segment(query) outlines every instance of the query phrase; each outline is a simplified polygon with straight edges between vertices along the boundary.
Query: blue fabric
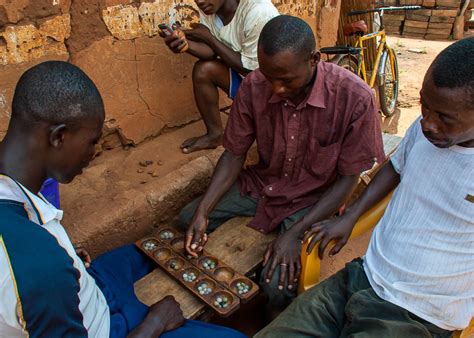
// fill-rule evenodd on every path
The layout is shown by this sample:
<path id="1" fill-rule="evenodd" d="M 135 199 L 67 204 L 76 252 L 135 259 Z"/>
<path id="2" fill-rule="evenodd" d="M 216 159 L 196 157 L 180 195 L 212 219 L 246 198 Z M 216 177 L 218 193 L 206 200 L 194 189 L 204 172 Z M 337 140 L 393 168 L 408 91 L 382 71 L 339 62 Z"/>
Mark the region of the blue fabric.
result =
<path id="1" fill-rule="evenodd" d="M 59 184 L 59 183 L 53 179 L 49 178 L 43 183 L 43 184 L 40 190 L 40 192 L 48 202 L 49 202 L 58 209 L 60 208 Z"/>
<path id="2" fill-rule="evenodd" d="M 79 271 L 74 268 L 73 261 L 64 248 L 59 245 L 57 239 L 41 226 L 29 220 L 28 215 L 22 203 L 9 200 L 0 200 L 0 242 L 3 242 L 13 273 L 17 287 L 27 331 L 30 337 L 87 337 L 87 332 L 83 324 L 83 317 L 79 309 L 79 299 L 78 294 L 80 289 L 79 280 L 80 276 Z"/>
<path id="3" fill-rule="evenodd" d="M 243 79 L 241 75 L 236 71 L 231 68 L 229 68 L 230 76 L 230 80 L 229 97 L 233 100 L 236 96 L 241 83 Z"/>
<path id="4" fill-rule="evenodd" d="M 111 330 L 110 337 L 115 338 L 119 338 L 126 337 L 128 333 L 141 323 L 148 312 L 148 307 L 139 301 L 134 292 L 133 284 L 156 268 L 155 263 L 145 255 L 134 245 L 127 245 L 116 249 L 104 254 L 93 260 L 91 266 L 88 271 L 94 278 L 97 284 L 102 291 L 106 299 L 110 309 L 111 319 Z M 186 324 L 176 330 L 164 333 L 161 337 L 169 338 L 176 337 L 208 338 L 212 337 L 235 338 L 246 337 L 237 331 L 215 325 L 190 320 L 186 320 Z"/>

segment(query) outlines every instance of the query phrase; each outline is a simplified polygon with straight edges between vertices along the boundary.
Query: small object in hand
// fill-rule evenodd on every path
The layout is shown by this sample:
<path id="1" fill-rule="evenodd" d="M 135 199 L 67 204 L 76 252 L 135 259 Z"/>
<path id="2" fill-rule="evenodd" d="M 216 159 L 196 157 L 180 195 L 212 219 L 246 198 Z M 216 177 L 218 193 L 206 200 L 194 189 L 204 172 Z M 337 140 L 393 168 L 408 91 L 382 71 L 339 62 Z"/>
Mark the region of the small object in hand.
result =
<path id="1" fill-rule="evenodd" d="M 170 231 L 164 231 L 160 234 L 160 238 L 164 240 L 168 240 L 173 238 L 174 236 L 174 234 Z"/>
<path id="2" fill-rule="evenodd" d="M 144 249 L 149 251 L 154 250 L 157 246 L 157 244 L 153 241 L 146 241 L 143 245 Z"/>

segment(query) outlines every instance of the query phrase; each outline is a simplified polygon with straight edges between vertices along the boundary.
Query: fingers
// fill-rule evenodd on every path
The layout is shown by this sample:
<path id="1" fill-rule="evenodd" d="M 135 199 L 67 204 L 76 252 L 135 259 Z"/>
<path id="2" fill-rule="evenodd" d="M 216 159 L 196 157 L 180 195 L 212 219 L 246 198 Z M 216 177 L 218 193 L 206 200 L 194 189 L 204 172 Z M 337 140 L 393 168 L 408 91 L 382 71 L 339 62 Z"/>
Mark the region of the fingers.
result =
<path id="1" fill-rule="evenodd" d="M 272 255 L 273 249 L 273 247 L 272 244 L 268 245 L 266 251 L 264 255 L 263 266 L 267 266 L 266 265 Z"/>
<path id="2" fill-rule="evenodd" d="M 288 289 L 293 289 L 295 281 L 295 278 L 296 262 L 293 262 L 289 264 L 288 282 Z"/>
<path id="3" fill-rule="evenodd" d="M 282 263 L 278 266 L 280 266 L 280 271 L 278 284 L 278 288 L 279 290 L 283 290 L 285 283 L 286 278 L 287 276 L 288 264 L 286 263 Z"/>
<path id="4" fill-rule="evenodd" d="M 310 254 L 313 250 L 316 244 L 324 237 L 325 233 L 323 232 L 318 232 L 311 240 L 307 248 L 307 254 Z"/>
<path id="5" fill-rule="evenodd" d="M 279 259 L 278 258 L 273 256 L 272 259 L 272 261 L 270 267 L 267 272 L 266 277 L 266 282 L 269 283 L 270 283 L 272 277 L 275 269 L 276 269 L 277 264 L 279 263 Z"/>
<path id="6" fill-rule="evenodd" d="M 296 265 L 296 270 L 294 278 L 294 283 L 297 283 L 299 279 L 301 272 L 301 259 L 299 258 L 296 262 L 295 267 Z"/>
<path id="7" fill-rule="evenodd" d="M 344 247 L 347 242 L 347 238 L 343 238 L 338 241 L 337 242 L 332 248 L 329 252 L 329 256 L 331 256 L 335 255 Z"/>
<path id="8" fill-rule="evenodd" d="M 324 253 L 325 250 L 327 245 L 328 245 L 332 238 L 329 236 L 325 236 L 321 241 L 320 246 L 319 244 L 318 254 L 320 259 L 323 259 Z"/>
<path id="9" fill-rule="evenodd" d="M 191 245 L 193 237 L 193 228 L 190 226 L 186 232 L 185 239 L 185 249 L 187 253 L 195 257 L 196 255 L 191 248 Z"/>
<path id="10" fill-rule="evenodd" d="M 303 240 L 303 242 L 305 242 L 311 237 L 314 235 L 315 235 L 320 231 L 322 226 L 319 224 L 315 225 L 313 225 L 305 234 Z"/>

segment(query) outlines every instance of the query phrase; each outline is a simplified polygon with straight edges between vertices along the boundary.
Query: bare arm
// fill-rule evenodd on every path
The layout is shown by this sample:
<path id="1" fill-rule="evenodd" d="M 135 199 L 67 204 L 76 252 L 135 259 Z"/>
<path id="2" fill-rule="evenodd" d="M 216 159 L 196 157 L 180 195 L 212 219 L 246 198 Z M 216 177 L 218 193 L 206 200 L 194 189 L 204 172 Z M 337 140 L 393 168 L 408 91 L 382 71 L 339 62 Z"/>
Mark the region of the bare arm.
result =
<path id="1" fill-rule="evenodd" d="M 223 196 L 231 187 L 236 180 L 245 161 L 246 155 L 237 156 L 225 149 L 218 162 L 209 186 L 204 195 L 195 213 L 186 233 L 185 249 L 190 255 L 197 256 L 198 251 L 201 251 L 207 239 L 205 233 L 208 223 L 208 215 Z"/>
<path id="2" fill-rule="evenodd" d="M 319 255 L 322 259 L 326 247 L 333 239 L 336 243 L 330 251 L 329 255 L 337 254 L 346 243 L 349 238 L 353 228 L 357 221 L 362 215 L 365 212 L 382 199 L 390 192 L 396 188 L 400 181 L 400 176 L 393 167 L 391 161 L 387 161 L 369 184 L 362 194 L 354 204 L 349 207 L 343 216 L 334 218 L 329 220 L 314 224 L 304 237 L 305 241 L 313 236 L 307 250 L 309 254 L 320 240 Z"/>

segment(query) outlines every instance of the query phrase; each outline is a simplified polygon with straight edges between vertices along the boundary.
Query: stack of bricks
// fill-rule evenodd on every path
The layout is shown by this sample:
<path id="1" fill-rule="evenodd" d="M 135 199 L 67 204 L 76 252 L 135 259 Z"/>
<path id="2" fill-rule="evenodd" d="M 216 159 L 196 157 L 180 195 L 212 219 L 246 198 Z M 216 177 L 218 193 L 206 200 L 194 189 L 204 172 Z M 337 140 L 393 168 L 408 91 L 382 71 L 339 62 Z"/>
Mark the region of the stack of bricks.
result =
<path id="1" fill-rule="evenodd" d="M 435 40 L 443 40 L 448 38 L 451 34 L 455 18 L 458 14 L 459 9 L 461 4 L 461 0 L 399 0 L 397 1 L 388 1 L 392 5 L 420 5 L 424 8 L 417 10 L 408 10 L 384 13 L 384 23 L 387 34 L 400 34 L 405 37 Z M 386 0 L 385 4 L 388 4 Z"/>

